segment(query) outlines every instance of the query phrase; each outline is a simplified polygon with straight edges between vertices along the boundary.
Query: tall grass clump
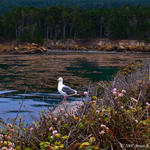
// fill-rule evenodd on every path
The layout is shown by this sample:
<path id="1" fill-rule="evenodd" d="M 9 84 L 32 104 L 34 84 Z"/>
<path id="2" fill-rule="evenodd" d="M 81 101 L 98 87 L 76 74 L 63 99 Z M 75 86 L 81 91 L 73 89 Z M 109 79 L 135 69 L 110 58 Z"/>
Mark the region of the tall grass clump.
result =
<path id="1" fill-rule="evenodd" d="M 52 112 L 46 113 L 42 112 L 41 116 L 39 121 L 30 126 L 25 127 L 20 119 L 19 125 L 11 124 L 3 124 L 3 128 L 1 128 L 0 143 L 1 149 L 5 149 L 38 150 L 99 150 L 103 149 L 108 150 L 112 150 L 141 149 L 146 150 L 150 149 L 150 115 L 149 117 L 150 109 L 150 61 L 146 59 L 146 61 L 128 65 L 122 70 L 116 74 L 113 81 L 109 82 L 100 82 L 92 88 L 89 89 L 89 92 L 85 92 L 86 102 L 85 100 L 84 105 L 80 106 L 77 111 L 73 112 L 68 112 L 65 108 L 61 107 L 58 111 L 57 115 Z"/>

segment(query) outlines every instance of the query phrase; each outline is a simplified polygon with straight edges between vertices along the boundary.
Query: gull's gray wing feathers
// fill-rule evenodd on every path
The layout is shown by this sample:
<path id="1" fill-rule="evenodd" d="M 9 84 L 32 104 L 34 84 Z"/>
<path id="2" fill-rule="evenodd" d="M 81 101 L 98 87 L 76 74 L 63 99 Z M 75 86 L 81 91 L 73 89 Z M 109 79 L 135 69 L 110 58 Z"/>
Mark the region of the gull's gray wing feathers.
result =
<path id="1" fill-rule="evenodd" d="M 77 93 L 77 91 L 67 86 L 63 86 L 65 87 L 62 87 L 62 91 L 66 93 L 68 95 L 72 95 Z"/>

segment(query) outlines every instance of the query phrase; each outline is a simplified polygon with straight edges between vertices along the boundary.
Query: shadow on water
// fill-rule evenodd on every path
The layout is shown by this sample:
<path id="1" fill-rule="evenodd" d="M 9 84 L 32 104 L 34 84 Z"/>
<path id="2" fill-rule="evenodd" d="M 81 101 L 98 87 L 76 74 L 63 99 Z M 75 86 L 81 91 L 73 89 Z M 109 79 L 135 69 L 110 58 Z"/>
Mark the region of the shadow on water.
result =
<path id="1" fill-rule="evenodd" d="M 66 67 L 66 70 L 71 71 L 75 76 L 84 77 L 82 78 L 87 78 L 92 81 L 99 81 L 104 80 L 102 81 L 107 81 L 111 80 L 113 76 L 116 72 L 120 70 L 120 67 L 113 67 L 107 66 L 109 67 L 105 66 L 106 67 L 99 66 L 98 62 L 96 62 L 90 61 L 84 58 L 85 59 L 78 59 L 80 58 L 76 59 L 76 61 L 72 63 L 69 67 Z"/>

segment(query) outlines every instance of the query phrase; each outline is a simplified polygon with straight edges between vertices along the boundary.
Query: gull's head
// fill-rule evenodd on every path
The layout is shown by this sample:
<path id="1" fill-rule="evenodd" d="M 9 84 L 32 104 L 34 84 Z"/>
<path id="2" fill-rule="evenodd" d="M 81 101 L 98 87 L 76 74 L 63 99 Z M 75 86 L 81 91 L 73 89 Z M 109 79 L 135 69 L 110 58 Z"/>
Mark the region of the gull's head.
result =
<path id="1" fill-rule="evenodd" d="M 63 82 L 63 79 L 64 78 L 60 77 L 56 80 L 59 82 Z"/>

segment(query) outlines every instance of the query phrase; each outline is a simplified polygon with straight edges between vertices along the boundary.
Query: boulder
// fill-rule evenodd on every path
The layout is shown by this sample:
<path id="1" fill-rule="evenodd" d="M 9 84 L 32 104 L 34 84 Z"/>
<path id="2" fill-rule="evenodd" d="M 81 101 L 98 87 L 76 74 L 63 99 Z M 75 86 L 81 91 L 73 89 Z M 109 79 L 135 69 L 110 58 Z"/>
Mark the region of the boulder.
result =
<path id="1" fill-rule="evenodd" d="M 37 44 L 33 43 L 31 44 L 21 45 L 17 47 L 13 47 L 15 48 L 12 50 L 14 53 L 24 54 L 25 53 L 41 53 L 46 52 L 46 48 Z"/>
<path id="2" fill-rule="evenodd" d="M 80 107 L 82 107 L 84 104 L 84 102 L 80 101 L 75 101 L 73 102 L 65 102 L 61 104 L 60 103 L 57 107 L 56 106 L 52 112 L 52 115 L 56 117 L 62 115 L 69 115 L 67 116 L 72 115 L 76 114 L 76 113 Z"/>

